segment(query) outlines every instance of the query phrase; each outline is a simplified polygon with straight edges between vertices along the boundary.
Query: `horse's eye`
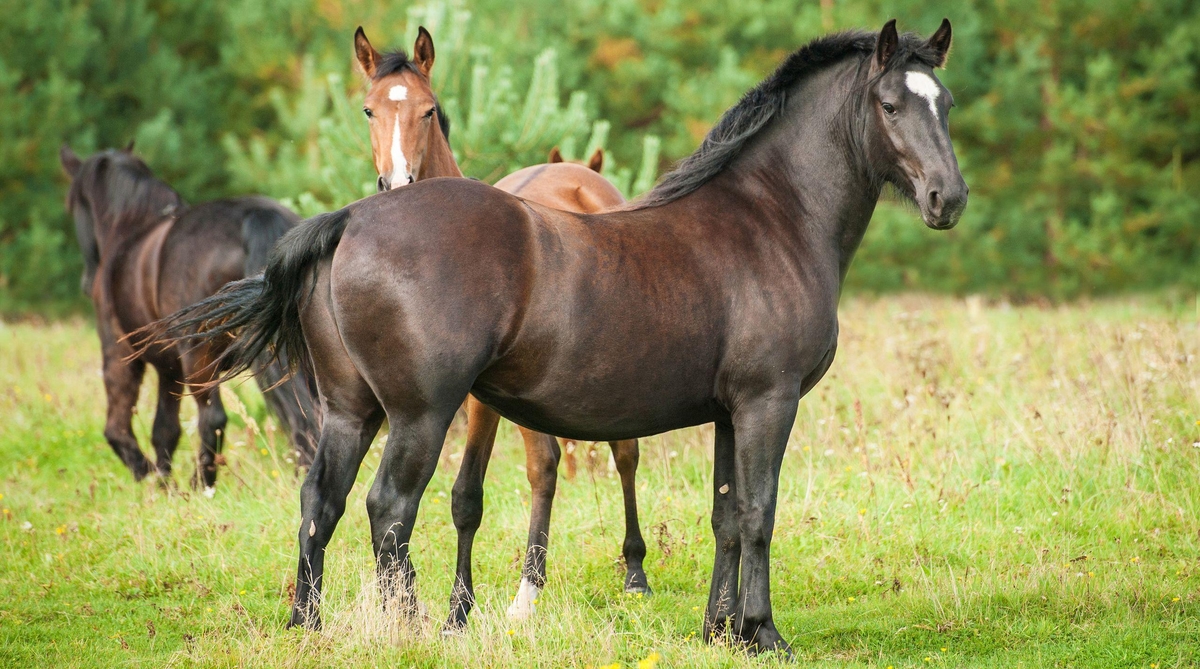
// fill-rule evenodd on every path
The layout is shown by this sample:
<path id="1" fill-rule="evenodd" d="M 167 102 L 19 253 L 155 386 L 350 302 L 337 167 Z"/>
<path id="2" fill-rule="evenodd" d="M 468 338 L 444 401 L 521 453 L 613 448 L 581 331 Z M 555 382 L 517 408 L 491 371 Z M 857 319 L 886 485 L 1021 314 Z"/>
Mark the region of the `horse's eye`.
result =
<path id="1" fill-rule="evenodd" d="M 426 112 L 423 118 L 428 119 L 432 118 L 433 115 L 436 109 L 432 108 Z"/>
<path id="2" fill-rule="evenodd" d="M 363 111 L 367 118 L 369 118 L 369 119 L 374 117 L 373 111 L 372 110 L 368 108 L 364 108 Z"/>
<path id="3" fill-rule="evenodd" d="M 881 106 L 886 113 L 890 115 L 894 114 L 896 111 L 895 107 L 889 103 L 884 102 Z"/>

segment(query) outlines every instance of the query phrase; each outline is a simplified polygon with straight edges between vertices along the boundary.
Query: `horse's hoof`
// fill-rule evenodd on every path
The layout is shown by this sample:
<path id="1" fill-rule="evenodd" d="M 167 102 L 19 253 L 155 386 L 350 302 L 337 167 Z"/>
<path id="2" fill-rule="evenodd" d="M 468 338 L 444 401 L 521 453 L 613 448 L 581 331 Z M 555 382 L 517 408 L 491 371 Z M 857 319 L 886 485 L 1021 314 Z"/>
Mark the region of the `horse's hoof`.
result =
<path id="1" fill-rule="evenodd" d="M 441 629 L 440 636 L 443 638 L 453 638 L 465 636 L 465 626 L 455 623 L 454 624 L 448 623 Z"/>
<path id="2" fill-rule="evenodd" d="M 652 590 L 648 585 L 629 585 L 625 587 L 624 592 L 628 595 L 644 596 L 648 597 L 654 594 Z"/>
<path id="3" fill-rule="evenodd" d="M 320 631 L 322 624 L 320 616 L 305 616 L 294 610 L 290 619 L 286 626 L 289 629 L 299 628 L 305 631 Z"/>
<path id="4" fill-rule="evenodd" d="M 522 578 L 519 587 L 517 595 L 507 610 L 508 617 L 513 620 L 524 620 L 532 616 L 535 612 L 535 605 L 540 594 L 540 589 L 526 578 Z"/>

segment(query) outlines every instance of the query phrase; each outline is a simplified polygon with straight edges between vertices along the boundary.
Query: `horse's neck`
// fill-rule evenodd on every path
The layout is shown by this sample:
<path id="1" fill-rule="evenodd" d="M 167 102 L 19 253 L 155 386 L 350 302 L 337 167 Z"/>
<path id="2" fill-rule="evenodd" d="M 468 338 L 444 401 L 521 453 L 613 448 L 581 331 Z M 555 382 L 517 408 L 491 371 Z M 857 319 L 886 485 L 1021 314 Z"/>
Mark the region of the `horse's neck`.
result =
<path id="1" fill-rule="evenodd" d="M 418 179 L 424 179 L 438 177 L 462 177 L 463 175 L 457 164 L 447 139 L 436 123 L 430 123 L 428 147 L 426 159 L 422 165 Z"/>
<path id="2" fill-rule="evenodd" d="M 721 198 L 733 195 L 749 209 L 740 215 L 747 225 L 757 226 L 777 240 L 836 257 L 839 285 L 866 230 L 879 196 L 879 189 L 846 146 L 845 128 L 849 77 L 853 77 L 856 63 L 845 63 L 814 74 L 789 92 L 786 108 L 745 150 L 723 174 L 696 192 L 695 196 Z M 712 211 L 724 211 L 726 207 L 714 207 Z"/>

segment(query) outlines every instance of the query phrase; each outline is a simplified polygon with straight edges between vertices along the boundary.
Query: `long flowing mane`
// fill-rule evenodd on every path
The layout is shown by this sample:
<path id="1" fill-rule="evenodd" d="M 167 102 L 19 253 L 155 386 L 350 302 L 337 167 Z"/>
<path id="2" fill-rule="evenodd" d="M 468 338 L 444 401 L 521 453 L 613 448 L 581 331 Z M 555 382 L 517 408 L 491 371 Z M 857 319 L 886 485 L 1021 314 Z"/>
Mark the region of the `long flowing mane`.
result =
<path id="1" fill-rule="evenodd" d="M 694 192 L 727 168 L 754 137 L 770 124 L 785 107 L 788 91 L 797 83 L 817 70 L 852 56 L 866 57 L 874 52 L 878 34 L 861 31 L 847 31 L 818 38 L 791 54 L 769 77 L 747 92 L 735 105 L 725 112 L 694 153 L 683 160 L 650 191 L 630 205 L 634 209 L 649 208 L 669 203 Z M 919 35 L 907 33 L 901 36 L 897 49 L 888 66 L 889 70 L 915 61 L 934 68 L 941 62 L 938 55 Z"/>
<path id="2" fill-rule="evenodd" d="M 382 53 L 380 61 L 376 66 L 373 81 L 377 81 L 385 77 L 407 70 L 423 78 L 425 76 L 411 59 L 405 51 L 400 49 Z M 434 103 L 440 129 L 448 142 L 450 138 L 451 123 L 440 104 L 435 93 L 434 95 Z"/>
<path id="3" fill-rule="evenodd" d="M 115 150 L 107 150 L 84 160 L 66 197 L 69 210 L 80 205 L 90 206 L 94 216 L 98 217 L 95 223 L 106 236 L 106 241 L 114 241 L 136 235 L 165 217 L 174 214 L 184 206 L 181 196 L 171 187 L 156 177 L 145 163 L 132 154 Z"/>
<path id="4" fill-rule="evenodd" d="M 185 206 L 183 199 L 173 188 L 157 178 L 143 161 L 128 152 L 108 150 L 90 157 L 82 163 L 67 195 L 68 211 L 81 207 L 91 210 L 91 230 L 77 230 L 88 274 L 93 274 L 100 268 L 100 298 L 103 305 L 111 304 L 111 283 L 116 259 L 123 255 L 129 247 L 157 224 L 169 216 L 178 215 Z"/>

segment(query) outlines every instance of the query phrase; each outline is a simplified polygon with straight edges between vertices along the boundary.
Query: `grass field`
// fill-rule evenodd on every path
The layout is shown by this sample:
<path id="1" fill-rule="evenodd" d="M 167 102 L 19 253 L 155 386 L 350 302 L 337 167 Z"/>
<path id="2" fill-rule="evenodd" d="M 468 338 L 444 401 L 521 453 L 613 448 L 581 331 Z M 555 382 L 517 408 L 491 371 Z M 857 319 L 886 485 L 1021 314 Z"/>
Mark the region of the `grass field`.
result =
<path id="1" fill-rule="evenodd" d="M 1015 307 L 941 298 L 849 299 L 843 308 L 839 357 L 824 381 L 801 404 L 784 466 L 773 553 L 775 619 L 803 665 L 891 667 L 1174 667 L 1200 664 L 1200 302 L 1153 297 L 1062 307 Z M 552 528 L 548 586 L 531 621 L 512 625 L 503 614 L 517 584 L 529 499 L 517 431 L 504 424 L 487 485 L 487 509 L 475 552 L 479 605 L 465 635 L 445 640 L 438 635 L 452 581 L 454 536 L 448 497 L 463 442 L 463 425 L 454 425 L 412 540 L 420 591 L 430 619 L 410 625 L 384 619 L 378 608 L 364 499 L 383 439 L 372 449 L 326 559 L 326 628 L 321 634 L 284 630 L 295 561 L 299 485 L 286 449 L 250 386 L 225 391 L 232 422 L 216 498 L 133 483 L 102 438 L 104 404 L 95 334 L 86 322 L 0 325 L 0 666 L 528 666 L 717 667 L 770 664 L 698 639 L 713 550 L 708 518 L 712 428 L 702 427 L 643 440 L 639 485 L 652 598 L 621 594 L 619 485 L 605 446 L 593 457 L 582 447 L 577 477 L 560 483 Z M 176 477 L 186 483 L 195 455 L 194 410 L 187 408 Z M 153 399 L 146 389 L 135 425 L 147 447 Z"/>

